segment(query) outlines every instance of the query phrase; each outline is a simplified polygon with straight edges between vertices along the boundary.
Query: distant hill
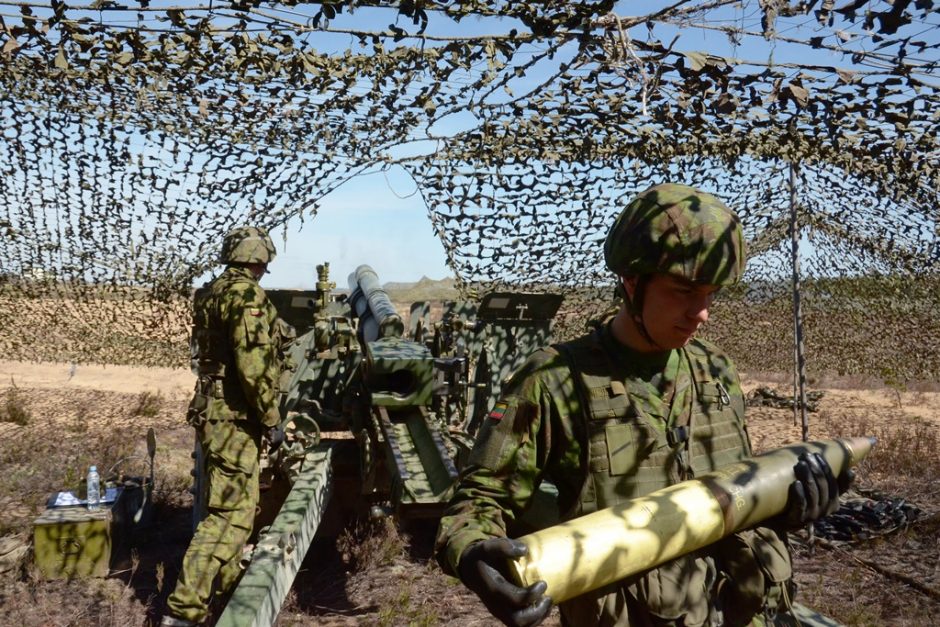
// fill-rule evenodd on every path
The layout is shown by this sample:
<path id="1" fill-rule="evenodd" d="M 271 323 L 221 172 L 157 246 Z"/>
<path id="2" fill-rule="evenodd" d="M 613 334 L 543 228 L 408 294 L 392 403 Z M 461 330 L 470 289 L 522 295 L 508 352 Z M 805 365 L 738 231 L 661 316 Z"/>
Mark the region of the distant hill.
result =
<path id="1" fill-rule="evenodd" d="M 455 286 L 456 281 L 452 277 L 439 280 L 433 280 L 423 276 L 418 282 L 386 282 L 383 286 L 392 301 L 409 303 L 422 300 L 433 301 L 452 300 L 457 298 L 458 292 Z"/>

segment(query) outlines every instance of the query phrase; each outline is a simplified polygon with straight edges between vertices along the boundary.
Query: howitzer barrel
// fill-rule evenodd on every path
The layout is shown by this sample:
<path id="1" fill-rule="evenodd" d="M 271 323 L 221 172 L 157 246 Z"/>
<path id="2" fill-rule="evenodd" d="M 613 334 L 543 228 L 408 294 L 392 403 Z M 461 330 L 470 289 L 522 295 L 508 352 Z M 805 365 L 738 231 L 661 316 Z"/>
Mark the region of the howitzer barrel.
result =
<path id="1" fill-rule="evenodd" d="M 710 544 L 726 536 L 782 513 L 786 507 L 789 486 L 795 479 L 793 468 L 802 452 L 821 453 L 837 476 L 866 457 L 874 443 L 874 438 L 856 437 L 801 443 L 779 448 L 644 496 L 519 538 L 528 547 L 528 555 L 510 562 L 510 571 L 520 585 L 527 586 L 541 580 L 547 583 L 546 594 L 558 603 L 648 569 Z"/>
<path id="2" fill-rule="evenodd" d="M 404 324 L 381 285 L 377 275 L 370 266 L 362 264 L 348 278 L 349 286 L 351 291 L 350 302 L 360 320 L 362 331 L 363 339 L 368 342 L 374 341 L 381 337 L 401 337 L 404 332 Z"/>

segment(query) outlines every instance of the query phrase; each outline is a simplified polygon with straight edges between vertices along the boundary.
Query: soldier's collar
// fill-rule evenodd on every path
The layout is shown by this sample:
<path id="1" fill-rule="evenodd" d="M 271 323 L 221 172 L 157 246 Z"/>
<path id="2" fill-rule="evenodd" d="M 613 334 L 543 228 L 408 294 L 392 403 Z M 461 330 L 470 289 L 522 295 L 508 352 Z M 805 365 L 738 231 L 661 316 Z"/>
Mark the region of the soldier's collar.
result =
<path id="1" fill-rule="evenodd" d="M 618 367 L 639 374 L 653 374 L 664 370 L 673 351 L 669 350 L 653 352 L 641 352 L 621 343 L 615 336 L 612 330 L 612 318 L 596 330 L 597 339 L 611 361 Z"/>
<path id="2" fill-rule="evenodd" d="M 225 273 L 230 275 L 234 275 L 255 280 L 254 275 L 249 268 L 234 265 L 230 265 L 225 268 Z"/>

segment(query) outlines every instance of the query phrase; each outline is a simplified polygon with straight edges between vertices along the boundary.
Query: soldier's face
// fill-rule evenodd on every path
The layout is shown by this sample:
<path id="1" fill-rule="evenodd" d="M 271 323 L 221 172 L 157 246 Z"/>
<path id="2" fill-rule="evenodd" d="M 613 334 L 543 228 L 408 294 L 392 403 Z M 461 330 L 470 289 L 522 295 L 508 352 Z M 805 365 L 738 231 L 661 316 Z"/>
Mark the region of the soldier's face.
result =
<path id="1" fill-rule="evenodd" d="M 643 322 L 650 336 L 660 348 L 669 350 L 679 348 L 687 344 L 699 329 L 708 319 L 710 306 L 719 286 L 697 284 L 672 275 L 658 274 L 652 276 L 646 285 L 642 316 Z M 632 298 L 635 291 L 637 280 L 634 276 L 624 280 L 624 286 Z"/>
<path id="2" fill-rule="evenodd" d="M 250 264 L 249 268 L 255 277 L 256 280 L 259 280 L 268 272 L 267 268 L 267 264 L 257 263 L 259 264 Z"/>

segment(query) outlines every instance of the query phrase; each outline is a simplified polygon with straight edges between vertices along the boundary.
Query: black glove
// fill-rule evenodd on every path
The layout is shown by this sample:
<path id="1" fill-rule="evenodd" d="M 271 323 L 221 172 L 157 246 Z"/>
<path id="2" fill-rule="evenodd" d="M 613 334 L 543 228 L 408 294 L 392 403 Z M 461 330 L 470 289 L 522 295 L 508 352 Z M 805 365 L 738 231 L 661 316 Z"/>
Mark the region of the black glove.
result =
<path id="1" fill-rule="evenodd" d="M 279 425 L 268 428 L 266 435 L 269 442 L 269 449 L 272 453 L 281 446 L 285 438 L 285 433 L 283 428 Z"/>
<path id="2" fill-rule="evenodd" d="M 848 470 L 837 481 L 828 462 L 818 453 L 803 453 L 794 467 L 796 480 L 790 485 L 787 506 L 783 516 L 788 527 L 792 529 L 797 529 L 835 512 L 839 506 L 839 494 L 847 490 L 855 476 L 853 471 Z"/>
<path id="3" fill-rule="evenodd" d="M 544 595 L 547 585 L 543 580 L 525 588 L 519 587 L 507 580 L 508 559 L 524 556 L 527 552 L 527 547 L 519 541 L 507 538 L 493 538 L 472 544 L 463 552 L 457 568 L 460 579 L 468 588 L 475 592 L 492 615 L 508 626 L 523 627 L 536 625 L 546 618 L 551 609 L 551 599 Z"/>

